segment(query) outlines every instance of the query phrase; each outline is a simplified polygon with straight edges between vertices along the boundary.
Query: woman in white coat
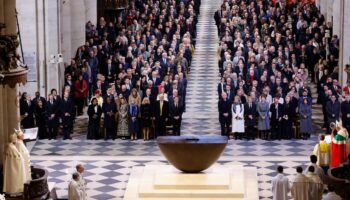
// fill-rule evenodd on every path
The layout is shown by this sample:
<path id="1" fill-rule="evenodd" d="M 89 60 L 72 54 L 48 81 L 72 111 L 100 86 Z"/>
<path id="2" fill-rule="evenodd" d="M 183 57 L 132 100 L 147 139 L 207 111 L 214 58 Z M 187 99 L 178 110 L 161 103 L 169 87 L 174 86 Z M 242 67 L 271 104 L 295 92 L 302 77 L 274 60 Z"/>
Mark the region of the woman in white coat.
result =
<path id="1" fill-rule="evenodd" d="M 235 139 L 242 139 L 242 136 L 245 131 L 244 128 L 244 105 L 242 104 L 239 96 L 235 96 L 234 101 L 232 105 L 232 131 L 234 134 Z"/>

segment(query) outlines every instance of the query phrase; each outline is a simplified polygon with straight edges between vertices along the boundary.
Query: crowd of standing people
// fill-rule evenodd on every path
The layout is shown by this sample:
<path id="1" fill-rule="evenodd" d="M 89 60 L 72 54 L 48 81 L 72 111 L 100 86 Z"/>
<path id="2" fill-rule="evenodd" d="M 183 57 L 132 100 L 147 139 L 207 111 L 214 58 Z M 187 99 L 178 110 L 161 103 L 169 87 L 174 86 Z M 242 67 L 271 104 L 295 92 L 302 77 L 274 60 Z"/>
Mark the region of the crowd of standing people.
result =
<path id="1" fill-rule="evenodd" d="M 136 139 L 141 137 L 145 140 L 169 133 L 168 127 L 172 127 L 173 135 L 180 135 L 180 130 L 182 115 L 185 110 L 187 80 L 195 44 L 197 16 L 199 12 L 200 0 L 165 1 L 144 1 L 137 0 L 129 2 L 128 8 L 113 20 L 107 22 L 102 16 L 99 20 L 97 26 L 87 21 L 86 28 L 86 43 L 78 48 L 75 56 L 65 68 L 65 81 L 62 95 L 58 94 L 56 89 L 53 89 L 46 99 L 37 92 L 33 100 L 27 93 L 23 93 L 20 101 L 21 123 L 22 128 L 31 128 L 38 125 L 40 138 L 56 139 L 58 130 L 62 130 L 65 139 L 71 139 L 71 135 L 76 116 L 82 115 L 86 105 L 89 120 L 87 138 L 92 139 L 106 138 L 104 139 L 127 138 Z"/>
<path id="2" fill-rule="evenodd" d="M 312 124 L 312 104 L 316 102 L 322 105 L 324 117 L 324 131 L 330 134 L 329 124 L 341 119 L 344 125 L 349 131 L 350 125 L 350 99 L 348 85 L 342 89 L 338 82 L 338 73 L 339 41 L 338 36 L 333 34 L 331 22 L 327 22 L 313 2 L 296 0 L 280 1 L 224 0 L 220 9 L 216 11 L 214 16 L 220 40 L 218 51 L 221 80 L 217 88 L 219 98 L 218 109 L 222 135 L 230 136 L 232 132 L 235 139 L 254 139 L 258 137 L 264 139 L 287 139 L 296 138 L 308 139 L 314 131 Z M 310 83 L 317 85 L 318 98 L 313 101 L 311 92 Z"/>

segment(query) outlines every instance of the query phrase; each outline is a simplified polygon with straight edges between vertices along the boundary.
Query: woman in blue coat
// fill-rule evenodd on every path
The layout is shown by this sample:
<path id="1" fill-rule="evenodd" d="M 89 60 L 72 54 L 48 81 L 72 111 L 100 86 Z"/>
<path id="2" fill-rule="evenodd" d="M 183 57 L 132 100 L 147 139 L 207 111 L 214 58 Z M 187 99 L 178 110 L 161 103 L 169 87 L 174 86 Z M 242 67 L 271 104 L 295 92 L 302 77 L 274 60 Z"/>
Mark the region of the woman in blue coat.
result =
<path id="1" fill-rule="evenodd" d="M 129 110 L 128 116 L 129 114 L 129 127 L 128 125 L 130 136 L 131 134 L 131 140 L 137 140 L 137 134 L 139 129 L 138 124 L 138 122 L 139 108 L 134 99 L 133 98 L 130 102 L 128 112 Z"/>

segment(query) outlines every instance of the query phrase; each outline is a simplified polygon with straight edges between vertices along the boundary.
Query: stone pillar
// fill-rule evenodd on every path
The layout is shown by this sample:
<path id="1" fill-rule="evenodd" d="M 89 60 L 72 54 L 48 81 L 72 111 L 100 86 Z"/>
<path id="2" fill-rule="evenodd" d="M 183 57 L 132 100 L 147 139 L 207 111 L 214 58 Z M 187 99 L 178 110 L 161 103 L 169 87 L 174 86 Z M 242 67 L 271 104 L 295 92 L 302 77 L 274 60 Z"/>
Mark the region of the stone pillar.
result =
<path id="1" fill-rule="evenodd" d="M 85 43 L 85 25 L 86 21 L 85 16 L 85 5 L 84 0 L 71 0 L 71 28 L 71 54 L 69 54 L 73 57 L 75 56 L 76 50 L 77 48 Z"/>
<path id="2" fill-rule="evenodd" d="M 59 89 L 60 88 L 59 81 L 58 65 L 50 63 L 51 56 L 55 56 L 57 59 L 57 56 L 59 52 L 59 25 L 58 4 L 58 0 L 52 0 L 48 1 L 44 1 L 45 6 L 45 37 L 46 51 L 45 55 L 46 59 L 46 87 L 47 95 L 51 90 L 53 88 Z"/>
<path id="3" fill-rule="evenodd" d="M 338 35 L 339 38 L 340 36 L 340 29 L 341 23 L 340 25 L 341 21 L 341 5 L 340 7 L 341 0 L 333 0 L 333 34 Z"/>
<path id="4" fill-rule="evenodd" d="M 97 1 L 95 0 L 84 0 L 85 4 L 85 22 L 91 21 L 92 23 L 96 25 L 97 23 Z"/>
<path id="5" fill-rule="evenodd" d="M 0 149 L 0 166 L 3 162 L 3 155 L 4 149 L 9 141 L 9 135 L 13 133 L 15 128 L 19 128 L 19 108 L 17 102 L 17 97 L 18 85 L 16 80 L 16 76 L 11 73 L 0 72 L 5 75 L 4 82 L 1 82 L 0 87 Z M 10 1 L 0 1 L 0 18 L 6 25 L 5 34 L 16 34 L 16 15 L 15 17 L 16 0 L 12 0 Z M 6 80 L 10 80 L 11 84 L 6 83 Z M 23 71 L 18 74 L 26 74 Z"/>
<path id="6" fill-rule="evenodd" d="M 344 70 L 346 64 L 350 64 L 350 12 L 350 1 L 348 0 L 341 0 L 341 14 L 340 12 L 341 20 L 340 45 L 339 66 L 340 67 L 339 72 L 339 82 L 343 85 L 341 86 L 345 86 L 347 81 L 347 74 Z"/>
<path id="7" fill-rule="evenodd" d="M 21 86 L 19 87 L 19 91 L 24 92 L 25 90 L 28 94 L 33 96 L 37 90 L 43 95 L 45 95 L 45 91 L 40 91 L 38 87 L 40 83 L 39 74 L 40 65 L 37 58 L 38 51 L 37 48 L 37 25 L 36 0 L 17 0 L 16 6 L 18 14 L 19 27 L 21 34 L 21 38 L 25 62 L 28 66 L 29 70 L 28 75 L 28 82 L 25 87 Z"/>
<path id="8" fill-rule="evenodd" d="M 327 22 L 332 21 L 333 11 L 333 1 L 335 0 L 327 0 L 327 8 L 326 12 L 327 12 L 326 18 L 325 18 Z"/>
<path id="9" fill-rule="evenodd" d="M 16 7 L 16 0 L 10 1 L 4 1 L 3 9 L 4 17 L 4 21 L 6 25 L 5 32 L 5 34 L 16 34 L 16 29 L 17 31 L 16 24 L 16 15 L 15 11 Z"/>
<path id="10" fill-rule="evenodd" d="M 61 29 L 60 37 L 61 41 L 61 52 L 63 55 L 64 62 L 69 62 L 70 59 L 72 55 L 71 54 L 71 28 L 71 1 L 69 0 L 60 0 L 60 7 L 61 25 L 60 23 Z"/>

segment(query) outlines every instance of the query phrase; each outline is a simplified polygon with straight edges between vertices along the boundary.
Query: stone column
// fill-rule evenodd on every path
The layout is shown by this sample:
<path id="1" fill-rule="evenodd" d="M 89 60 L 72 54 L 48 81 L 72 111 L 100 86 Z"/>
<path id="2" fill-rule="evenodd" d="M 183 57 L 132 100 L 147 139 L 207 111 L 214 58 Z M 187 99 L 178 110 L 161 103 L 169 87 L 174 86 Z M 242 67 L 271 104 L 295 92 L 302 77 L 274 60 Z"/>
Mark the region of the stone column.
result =
<path id="1" fill-rule="evenodd" d="M 339 65 L 339 82 L 343 85 L 341 86 L 345 86 L 347 81 L 347 74 L 344 70 L 346 64 L 350 64 L 350 1 L 348 0 L 341 0 L 341 6 L 340 4 L 341 12 L 340 14 L 341 18 L 341 25 L 340 30 L 341 28 L 340 37 L 340 46 Z"/>
<path id="2" fill-rule="evenodd" d="M 45 16 L 45 34 L 46 42 L 45 40 L 46 47 L 46 51 L 45 55 L 46 59 L 46 90 L 48 94 L 51 90 L 53 88 L 59 89 L 60 88 L 59 84 L 59 80 L 58 65 L 54 63 L 54 64 L 50 63 L 51 56 L 55 56 L 57 59 L 57 56 L 59 52 L 59 35 L 58 30 L 59 32 L 58 5 L 58 0 L 52 0 L 48 1 L 44 1 Z"/>
<path id="3" fill-rule="evenodd" d="M 77 48 L 85 43 L 85 25 L 86 21 L 85 16 L 85 5 L 84 0 L 71 0 L 71 50 L 71 57 L 75 56 L 75 51 L 76 53 Z"/>
<path id="4" fill-rule="evenodd" d="M 71 20 L 72 22 L 71 15 L 71 1 L 69 0 L 60 0 L 60 13 L 61 21 L 60 19 L 61 25 L 60 23 L 61 29 L 60 37 L 61 47 L 61 52 L 63 55 L 64 62 L 70 63 L 69 62 L 69 61 L 72 55 L 71 54 Z"/>
<path id="5" fill-rule="evenodd" d="M 341 19 L 340 20 L 341 16 L 341 8 L 340 3 L 341 5 L 341 0 L 333 0 L 333 34 L 338 35 L 338 37 L 340 37 L 340 33 Z"/>
<path id="6" fill-rule="evenodd" d="M 85 22 L 91 21 L 92 23 L 96 25 L 97 23 L 97 1 L 95 0 L 84 0 L 85 4 Z"/>
<path id="7" fill-rule="evenodd" d="M 327 0 L 326 16 L 326 18 L 325 18 L 327 22 L 332 21 L 333 11 L 333 1 L 335 0 Z"/>
<path id="8" fill-rule="evenodd" d="M 13 84 L 18 81 L 14 81 L 16 75 L 9 77 L 8 81 L 9 80 L 13 80 L 11 86 L 5 81 L 0 84 L 0 141 L 0 166 L 3 162 L 3 155 L 4 149 L 9 141 L 9 135 L 14 132 L 14 128 L 18 129 L 19 125 L 19 108 L 17 105 L 17 98 L 18 84 Z M 16 34 L 16 15 L 15 17 L 16 0 L 12 0 L 10 1 L 0 1 L 0 19 L 6 24 L 6 28 L 4 32 L 6 34 Z M 5 75 L 5 80 L 7 79 L 7 74 L 0 72 Z M 14 79 L 10 78 L 14 76 Z"/>

